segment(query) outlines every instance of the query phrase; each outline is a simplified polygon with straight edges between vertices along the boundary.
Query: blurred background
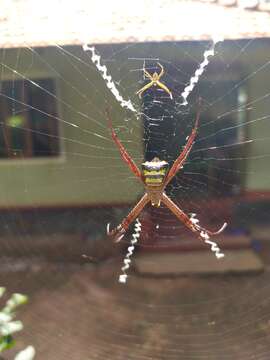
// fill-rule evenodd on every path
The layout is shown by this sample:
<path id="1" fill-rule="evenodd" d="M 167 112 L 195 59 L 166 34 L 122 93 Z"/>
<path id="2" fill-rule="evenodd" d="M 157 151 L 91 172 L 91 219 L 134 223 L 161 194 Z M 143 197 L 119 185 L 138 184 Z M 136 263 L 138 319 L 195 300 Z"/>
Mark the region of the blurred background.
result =
<path id="1" fill-rule="evenodd" d="M 13 0 L 1 4 L 0 29 L 0 286 L 29 296 L 29 303 L 17 313 L 25 327 L 16 337 L 18 345 L 4 353 L 3 359 L 13 359 L 17 349 L 31 343 L 36 348 L 36 359 L 88 359 L 210 359 L 269 359 L 270 305 L 269 269 L 270 173 L 269 99 L 270 95 L 270 4 L 268 0 L 138 1 L 134 3 L 120 0 L 109 3 L 80 0 L 73 4 L 62 1 Z M 215 231 L 228 222 L 225 232 L 212 238 L 225 256 L 217 259 L 210 245 L 201 241 L 164 206 L 156 208 L 149 205 L 137 216 L 142 228 L 138 233 L 132 224 L 121 242 L 115 243 L 106 233 L 107 224 L 112 228 L 120 223 L 144 193 L 144 188 L 122 159 L 109 131 L 106 109 L 110 112 L 115 132 L 138 166 L 157 156 L 171 165 L 181 152 L 194 125 L 201 97 L 201 112 L 198 133 L 186 163 L 166 188 L 167 195 L 188 215 L 195 214 L 202 226 Z M 160 87 L 150 87 L 140 97 L 135 93 L 150 81 L 144 75 L 144 68 L 151 74 L 161 72 L 160 63 L 165 73 L 159 80 L 172 91 L 172 99 Z M 118 283 L 128 246 L 137 232 L 139 239 L 133 253 L 126 283 Z M 118 90 L 117 97 L 108 82 Z"/>

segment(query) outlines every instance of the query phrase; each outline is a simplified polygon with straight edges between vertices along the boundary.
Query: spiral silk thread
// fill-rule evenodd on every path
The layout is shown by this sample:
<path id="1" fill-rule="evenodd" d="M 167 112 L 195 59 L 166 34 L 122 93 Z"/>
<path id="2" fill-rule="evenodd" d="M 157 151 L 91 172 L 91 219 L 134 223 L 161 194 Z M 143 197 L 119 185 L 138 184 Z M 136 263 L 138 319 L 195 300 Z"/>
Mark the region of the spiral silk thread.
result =
<path id="1" fill-rule="evenodd" d="M 190 94 L 197 83 L 198 83 L 199 79 L 204 72 L 206 68 L 209 63 L 209 57 L 214 56 L 215 54 L 215 46 L 217 42 L 221 41 L 223 40 L 218 39 L 214 39 L 211 48 L 205 51 L 203 55 L 204 59 L 195 72 L 194 76 L 192 76 L 190 80 L 188 85 L 186 86 L 181 94 L 183 100 L 180 104 L 180 106 L 186 106 L 188 103 L 187 99 Z"/>
<path id="2" fill-rule="evenodd" d="M 137 112 L 130 100 L 127 101 L 123 99 L 118 90 L 110 75 L 108 75 L 108 70 L 106 66 L 107 65 L 101 65 L 101 60 L 100 62 L 101 57 L 96 53 L 96 50 L 94 46 L 89 46 L 86 44 L 83 45 L 83 50 L 86 51 L 90 51 L 92 54 L 91 58 L 92 62 L 93 62 L 105 81 L 106 85 L 123 108 L 127 108 L 133 112 Z"/>
<path id="3" fill-rule="evenodd" d="M 121 268 L 122 272 L 123 273 L 119 276 L 119 280 L 117 280 L 121 283 L 126 283 L 128 275 L 126 273 L 130 266 L 131 260 L 132 259 L 130 259 L 133 254 L 135 248 L 135 244 L 137 243 L 140 236 L 141 230 L 141 224 L 137 217 L 134 232 L 132 236 L 131 244 L 128 248 L 128 250 L 125 258 L 123 262 L 124 262 L 124 266 Z"/>

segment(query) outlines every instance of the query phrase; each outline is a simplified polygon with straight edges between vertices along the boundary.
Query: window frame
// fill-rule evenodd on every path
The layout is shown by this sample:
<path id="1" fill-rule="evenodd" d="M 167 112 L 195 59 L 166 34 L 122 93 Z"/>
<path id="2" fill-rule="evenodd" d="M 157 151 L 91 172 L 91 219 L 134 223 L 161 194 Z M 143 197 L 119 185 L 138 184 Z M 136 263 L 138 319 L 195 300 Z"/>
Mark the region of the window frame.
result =
<path id="1" fill-rule="evenodd" d="M 30 165 L 49 164 L 65 163 L 66 161 L 65 146 L 63 136 L 63 127 L 61 121 L 57 121 L 58 139 L 59 143 L 58 145 L 59 149 L 59 153 L 57 155 L 45 156 L 36 156 L 17 158 L 16 157 L 12 158 L 13 157 L 0 158 L 0 165 L 12 164 L 18 166 L 26 163 Z M 60 81 L 59 77 L 54 74 L 42 74 L 36 73 L 26 78 L 24 75 L 14 76 L 6 76 L 2 74 L 0 81 L 8 81 L 13 82 L 19 80 L 31 80 L 36 81 L 44 79 L 48 79 L 53 80 L 55 87 L 56 104 L 56 108 L 57 116 L 61 119 L 63 113 L 60 101 L 57 100 L 61 95 L 60 85 Z"/>

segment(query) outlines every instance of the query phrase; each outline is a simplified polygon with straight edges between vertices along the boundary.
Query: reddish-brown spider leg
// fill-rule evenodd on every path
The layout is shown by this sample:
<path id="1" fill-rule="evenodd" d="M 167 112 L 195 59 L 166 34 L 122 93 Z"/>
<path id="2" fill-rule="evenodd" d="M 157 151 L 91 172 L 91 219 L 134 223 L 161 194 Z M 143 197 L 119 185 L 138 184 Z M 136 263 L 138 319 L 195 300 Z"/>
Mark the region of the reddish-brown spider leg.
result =
<path id="1" fill-rule="evenodd" d="M 126 231 L 129 227 L 130 225 L 140 213 L 148 202 L 150 201 L 149 195 L 145 193 L 143 196 L 130 212 L 124 219 L 121 224 L 117 226 L 117 227 L 110 231 L 109 228 L 110 223 L 107 226 L 107 233 L 108 235 L 116 238 L 115 242 L 119 242 L 123 237 Z"/>
<path id="2" fill-rule="evenodd" d="M 200 239 L 205 240 L 206 240 L 211 236 L 216 235 L 220 233 L 224 230 L 228 223 L 224 223 L 223 225 L 218 231 L 214 232 L 208 230 L 200 226 L 195 219 L 190 219 L 173 201 L 164 193 L 163 192 L 161 199 L 162 202 L 175 214 L 178 219 L 182 222 L 192 231 L 198 235 Z"/>
<path id="3" fill-rule="evenodd" d="M 131 171 L 142 181 L 142 176 L 141 172 L 131 157 L 125 149 L 124 147 L 118 138 L 112 126 L 112 121 L 108 110 L 106 110 L 108 121 L 111 132 L 112 137 L 120 152 L 122 158 L 128 165 Z"/>
<path id="4" fill-rule="evenodd" d="M 199 122 L 200 114 L 200 105 L 201 101 L 199 98 L 199 108 L 196 115 L 195 124 L 193 129 L 183 150 L 173 164 L 167 175 L 165 182 L 165 187 L 181 168 L 186 160 L 187 156 L 188 156 L 191 149 L 195 140 L 195 139 L 197 132 Z"/>

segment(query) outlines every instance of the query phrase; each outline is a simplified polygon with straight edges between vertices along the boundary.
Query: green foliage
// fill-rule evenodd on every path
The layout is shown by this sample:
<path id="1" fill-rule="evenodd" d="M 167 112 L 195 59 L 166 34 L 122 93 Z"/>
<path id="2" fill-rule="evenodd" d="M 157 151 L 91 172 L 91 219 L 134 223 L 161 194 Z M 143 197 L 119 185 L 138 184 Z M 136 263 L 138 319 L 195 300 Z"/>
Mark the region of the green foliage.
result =
<path id="1" fill-rule="evenodd" d="M 5 350 L 11 348 L 15 343 L 15 342 L 12 336 L 10 335 L 5 335 L 7 336 L 2 336 L 0 339 L 0 353 Z"/>
<path id="2" fill-rule="evenodd" d="M 14 346 L 15 342 L 13 335 L 14 333 L 23 330 L 23 325 L 21 321 L 16 321 L 14 320 L 16 313 L 17 308 L 21 305 L 27 303 L 28 297 L 22 294 L 14 293 L 7 301 L 4 307 L 0 311 L 0 353 Z M 15 359 L 21 359 L 30 360 L 34 358 L 35 352 L 33 347 L 29 346 L 18 354 Z M 5 287 L 0 287 L 0 299 L 4 295 L 5 291 Z"/>

